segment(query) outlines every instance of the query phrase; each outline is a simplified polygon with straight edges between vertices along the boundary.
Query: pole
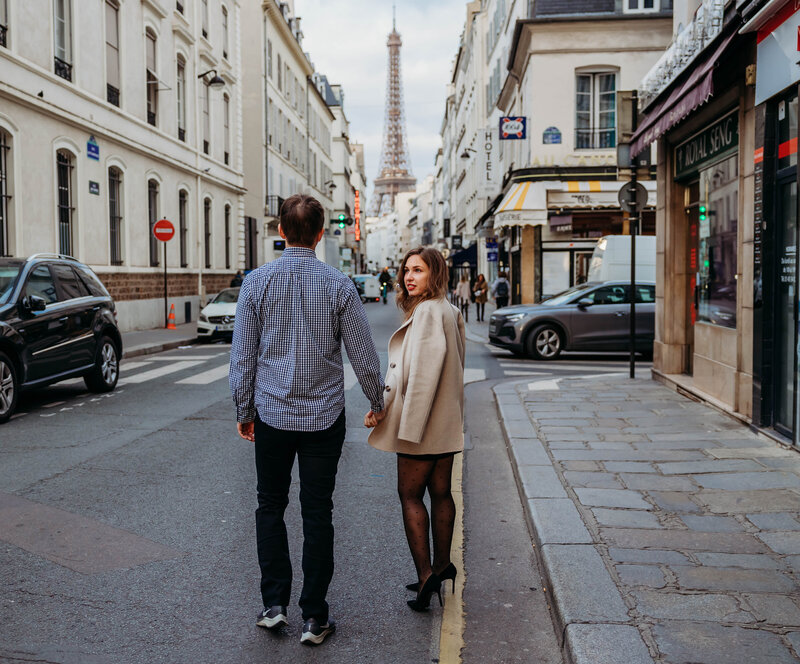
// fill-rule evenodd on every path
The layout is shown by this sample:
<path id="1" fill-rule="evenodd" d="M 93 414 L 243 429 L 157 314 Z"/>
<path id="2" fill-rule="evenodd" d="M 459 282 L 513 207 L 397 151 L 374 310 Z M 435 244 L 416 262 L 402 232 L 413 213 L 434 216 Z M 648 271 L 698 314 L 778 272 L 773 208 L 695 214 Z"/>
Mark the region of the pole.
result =
<path id="1" fill-rule="evenodd" d="M 168 301 L 167 278 L 167 242 L 163 242 L 164 248 L 164 302 L 165 324 L 165 330 L 168 325 Z"/>
<path id="2" fill-rule="evenodd" d="M 630 378 L 635 380 L 635 348 L 636 326 L 636 236 L 638 232 L 639 212 L 637 197 L 637 168 L 635 155 L 631 154 L 631 176 L 629 194 L 630 198 L 629 229 L 631 238 L 630 277 L 630 327 L 629 350 Z M 635 88 L 632 92 L 632 133 L 637 130 L 638 93 Z"/>

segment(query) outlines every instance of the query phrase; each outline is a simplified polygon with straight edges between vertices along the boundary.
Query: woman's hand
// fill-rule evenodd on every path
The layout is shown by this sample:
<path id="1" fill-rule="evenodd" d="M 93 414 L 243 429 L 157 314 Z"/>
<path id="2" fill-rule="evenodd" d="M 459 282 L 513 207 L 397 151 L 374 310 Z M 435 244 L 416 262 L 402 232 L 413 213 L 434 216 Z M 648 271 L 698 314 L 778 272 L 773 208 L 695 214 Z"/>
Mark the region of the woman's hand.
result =
<path id="1" fill-rule="evenodd" d="M 377 413 L 371 410 L 365 415 L 364 420 L 364 426 L 367 428 L 374 428 L 385 416 L 385 409 L 379 413 Z"/>

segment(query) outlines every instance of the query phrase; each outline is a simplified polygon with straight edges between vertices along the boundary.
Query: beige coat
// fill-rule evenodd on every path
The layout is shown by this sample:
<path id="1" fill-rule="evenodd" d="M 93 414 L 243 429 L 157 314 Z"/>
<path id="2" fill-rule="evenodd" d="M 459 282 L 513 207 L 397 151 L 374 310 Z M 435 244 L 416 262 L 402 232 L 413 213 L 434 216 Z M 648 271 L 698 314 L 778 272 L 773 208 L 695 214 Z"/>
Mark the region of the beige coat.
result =
<path id="1" fill-rule="evenodd" d="M 412 315 L 392 336 L 389 343 L 389 367 L 385 382 L 385 394 L 386 416 L 370 434 L 368 443 L 380 450 L 410 454 L 438 454 L 463 450 L 463 406 L 464 398 L 463 377 L 465 353 L 465 330 L 461 314 L 443 298 L 424 301 L 418 305 Z"/>

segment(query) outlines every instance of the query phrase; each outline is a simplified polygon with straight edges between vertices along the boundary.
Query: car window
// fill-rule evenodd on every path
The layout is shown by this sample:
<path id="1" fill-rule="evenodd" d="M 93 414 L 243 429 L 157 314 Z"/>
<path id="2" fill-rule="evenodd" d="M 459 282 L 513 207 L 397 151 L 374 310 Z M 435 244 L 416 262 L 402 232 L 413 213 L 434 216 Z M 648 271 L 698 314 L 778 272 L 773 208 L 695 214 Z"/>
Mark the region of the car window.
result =
<path id="1" fill-rule="evenodd" d="M 78 277 L 72 267 L 68 265 L 59 264 L 51 266 L 57 280 L 60 286 L 60 300 L 67 300 L 90 296 L 89 290 Z"/>
<path id="2" fill-rule="evenodd" d="M 16 265 L 7 265 L 5 266 L 0 266 L 0 304 L 6 303 L 12 292 L 17 281 L 20 270 L 20 266 Z"/>
<path id="3" fill-rule="evenodd" d="M 586 283 L 576 285 L 541 302 L 540 304 L 551 306 L 555 306 L 568 303 L 572 297 L 572 303 L 585 296 L 574 297 L 579 293 L 581 293 L 591 286 Z"/>
<path id="4" fill-rule="evenodd" d="M 24 296 L 36 296 L 42 298 L 49 304 L 57 302 L 57 295 L 55 285 L 48 266 L 42 265 L 35 268 L 29 276 L 25 287 Z"/>
<path id="5" fill-rule="evenodd" d="M 655 303 L 655 286 L 651 285 L 644 285 L 638 284 L 636 287 L 636 303 Z"/>
<path id="6" fill-rule="evenodd" d="M 618 284 L 616 285 L 610 285 L 602 286 L 587 294 L 584 297 L 592 299 L 595 304 L 622 304 L 628 301 L 627 294 L 630 288 L 625 285 Z"/>
<path id="7" fill-rule="evenodd" d="M 240 290 L 239 288 L 233 288 L 231 289 L 227 289 L 222 291 L 214 298 L 213 303 L 237 303 Z"/>
<path id="8" fill-rule="evenodd" d="M 105 288 L 95 275 L 87 268 L 77 266 L 77 272 L 81 280 L 88 289 L 92 296 L 97 297 L 109 297 L 109 294 Z"/>

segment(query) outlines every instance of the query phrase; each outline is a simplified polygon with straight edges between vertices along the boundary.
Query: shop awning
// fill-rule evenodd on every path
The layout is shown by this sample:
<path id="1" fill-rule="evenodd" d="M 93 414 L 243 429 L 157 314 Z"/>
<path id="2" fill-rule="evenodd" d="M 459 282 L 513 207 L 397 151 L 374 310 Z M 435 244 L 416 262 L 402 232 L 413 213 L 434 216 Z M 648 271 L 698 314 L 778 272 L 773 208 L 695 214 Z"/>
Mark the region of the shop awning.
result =
<path id="1" fill-rule="evenodd" d="M 494 227 L 511 226 L 539 225 L 547 223 L 546 194 L 545 185 L 555 184 L 550 182 L 518 182 L 512 185 L 497 208 L 494 217 Z"/>
<path id="2" fill-rule="evenodd" d="M 713 94 L 713 73 L 715 65 L 732 40 L 736 35 L 735 31 L 724 38 L 714 49 L 709 51 L 691 65 L 691 73 L 684 83 L 673 88 L 667 97 L 652 109 L 632 137 L 631 155 L 635 156 L 681 121 L 696 108 L 706 102 Z"/>
<path id="3" fill-rule="evenodd" d="M 618 193 L 624 183 L 620 181 L 588 181 L 580 182 L 571 181 L 562 183 L 563 190 L 547 190 L 547 203 L 548 209 L 564 209 L 619 208 Z M 648 207 L 654 207 L 656 203 L 656 181 L 643 181 L 642 183 L 648 191 Z"/>

